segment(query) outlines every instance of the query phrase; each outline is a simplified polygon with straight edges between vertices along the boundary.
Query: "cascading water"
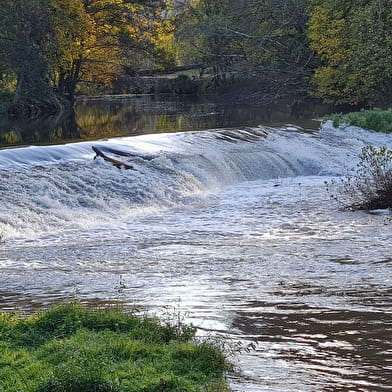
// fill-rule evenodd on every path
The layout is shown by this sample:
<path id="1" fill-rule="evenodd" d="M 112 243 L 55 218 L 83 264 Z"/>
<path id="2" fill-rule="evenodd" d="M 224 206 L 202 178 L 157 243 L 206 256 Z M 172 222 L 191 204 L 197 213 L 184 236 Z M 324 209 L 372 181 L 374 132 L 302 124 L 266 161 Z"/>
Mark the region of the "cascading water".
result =
<path id="1" fill-rule="evenodd" d="M 261 128 L 251 128 L 245 130 L 209 131 L 193 133 L 166 134 L 117 139 L 99 142 L 86 142 L 60 146 L 30 147 L 0 151 L 1 186 L 3 210 L 0 220 L 10 237 L 62 230 L 69 227 L 86 227 L 139 215 L 144 210 L 173 207 L 191 203 L 191 199 L 217 192 L 225 186 L 246 181 L 276 179 L 299 176 L 318 175 L 341 175 L 348 168 L 347 161 L 353 166 L 360 145 L 365 145 L 361 140 L 349 138 L 334 139 L 326 131 L 318 135 Z M 117 169 L 99 159 L 93 160 L 94 153 L 90 147 L 94 144 L 134 166 L 136 170 L 126 171 Z"/>
<path id="2" fill-rule="evenodd" d="M 232 389 L 239 391 L 388 391 L 392 382 L 392 296 L 391 231 L 386 216 L 339 211 L 326 192 L 324 182 L 349 172 L 355 167 L 360 149 L 367 144 L 392 146 L 392 137 L 351 127 L 339 131 L 327 122 L 320 131 L 310 133 L 293 126 L 282 129 L 262 127 L 140 136 L 54 146 L 29 147 L 0 150 L 0 228 L 6 241 L 0 247 L 0 309 L 32 309 L 76 294 L 83 301 L 107 301 L 117 296 L 116 288 L 120 275 L 124 285 L 120 300 L 157 312 L 179 301 L 188 321 L 205 330 L 224 334 L 226 340 L 257 341 L 256 350 L 238 355 L 241 373 L 232 377 Z M 94 160 L 93 144 L 109 156 L 132 165 L 135 170 L 120 170 L 99 158 Z"/>

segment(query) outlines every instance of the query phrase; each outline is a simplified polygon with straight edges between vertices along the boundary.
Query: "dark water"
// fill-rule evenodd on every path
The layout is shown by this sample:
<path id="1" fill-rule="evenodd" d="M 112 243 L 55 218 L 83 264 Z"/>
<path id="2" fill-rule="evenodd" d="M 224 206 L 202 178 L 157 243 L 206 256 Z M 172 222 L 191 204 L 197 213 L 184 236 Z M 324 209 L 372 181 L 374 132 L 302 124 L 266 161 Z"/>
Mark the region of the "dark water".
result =
<path id="1" fill-rule="evenodd" d="M 0 146 L 26 145 L 33 144 L 54 144 L 72 141 L 91 140 L 122 136 L 131 136 L 155 133 L 210 129 L 214 128 L 265 125 L 280 125 L 290 123 L 294 123 L 305 128 L 317 128 L 318 124 L 311 120 L 328 111 L 327 107 L 320 105 L 305 105 L 285 104 L 262 106 L 252 106 L 234 102 L 228 103 L 219 103 L 209 100 L 186 98 L 175 98 L 168 96 L 142 95 L 144 96 L 115 96 L 85 99 L 80 98 L 75 107 L 75 112 L 60 116 L 43 118 L 26 121 L 14 121 L 0 120 Z"/>

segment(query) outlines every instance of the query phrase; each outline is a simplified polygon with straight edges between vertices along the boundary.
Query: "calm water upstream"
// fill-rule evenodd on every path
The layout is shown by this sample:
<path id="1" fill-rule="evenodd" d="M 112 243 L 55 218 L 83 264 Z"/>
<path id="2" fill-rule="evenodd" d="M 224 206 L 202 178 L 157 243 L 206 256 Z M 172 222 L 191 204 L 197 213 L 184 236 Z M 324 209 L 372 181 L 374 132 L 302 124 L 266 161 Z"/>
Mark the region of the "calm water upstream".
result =
<path id="1" fill-rule="evenodd" d="M 93 98 L 87 99 L 79 98 L 75 108 L 75 113 L 68 113 L 61 117 L 54 117 L 42 118 L 26 122 L 10 122 L 0 118 L 0 146 L 39 144 L 56 144 L 68 141 L 79 141 L 122 136 L 132 136 L 155 133 L 201 130 L 226 127 L 254 126 L 259 124 L 275 126 L 293 122 L 305 128 L 313 129 L 318 126 L 316 122 L 310 120 L 330 110 L 327 106 L 308 104 L 302 106 L 283 104 L 260 107 L 247 105 L 239 103 L 219 103 L 208 100 L 185 98 L 180 100 L 170 96 L 155 96 L 145 95 L 137 96 L 119 95 Z"/>
<path id="2" fill-rule="evenodd" d="M 254 124 L 222 126 L 218 129 L 148 135 L 137 126 L 138 136 L 126 136 L 68 144 L 0 149 L 0 225 L 5 242 L 0 245 L 0 310 L 32 310 L 75 295 L 85 302 L 108 301 L 118 298 L 155 314 L 161 314 L 179 307 L 185 320 L 199 327 L 200 333 L 222 334 L 228 341 L 257 344 L 254 350 L 237 354 L 238 372 L 230 377 L 233 391 L 320 392 L 371 392 L 392 391 L 392 224 L 386 215 L 340 211 L 326 192 L 325 182 L 348 173 L 355 166 L 360 148 L 367 144 L 392 146 L 392 137 L 354 128 L 339 131 L 327 123 L 321 129 L 311 132 L 300 127 L 267 120 L 263 123 L 255 120 Z M 92 145 L 98 146 L 109 155 L 132 164 L 136 170 L 120 170 L 99 159 L 93 160 Z"/>

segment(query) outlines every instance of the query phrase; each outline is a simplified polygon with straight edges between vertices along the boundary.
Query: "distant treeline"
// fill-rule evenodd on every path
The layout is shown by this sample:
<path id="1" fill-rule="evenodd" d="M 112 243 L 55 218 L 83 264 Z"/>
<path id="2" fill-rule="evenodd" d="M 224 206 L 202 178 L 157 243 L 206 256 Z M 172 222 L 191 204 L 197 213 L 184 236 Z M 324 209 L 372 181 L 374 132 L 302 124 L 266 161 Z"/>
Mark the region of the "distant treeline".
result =
<path id="1" fill-rule="evenodd" d="M 233 91 L 257 102 L 267 96 L 273 99 L 288 95 L 313 95 L 333 104 L 370 105 L 392 102 L 392 8 L 389 0 L 360 1 L 356 0 L 179 0 L 174 1 L 152 0 L 2 0 L 0 8 L 0 89 L 3 100 L 12 99 L 9 114 L 33 116 L 35 110 L 57 110 L 72 101 L 77 91 L 109 91 L 118 76 L 125 73 L 136 74 L 148 70 L 171 70 L 198 64 L 198 73 L 180 75 L 201 83 L 189 83 L 190 87 L 205 83 L 205 89 L 196 88 L 198 93 L 214 91 L 222 94 Z"/>

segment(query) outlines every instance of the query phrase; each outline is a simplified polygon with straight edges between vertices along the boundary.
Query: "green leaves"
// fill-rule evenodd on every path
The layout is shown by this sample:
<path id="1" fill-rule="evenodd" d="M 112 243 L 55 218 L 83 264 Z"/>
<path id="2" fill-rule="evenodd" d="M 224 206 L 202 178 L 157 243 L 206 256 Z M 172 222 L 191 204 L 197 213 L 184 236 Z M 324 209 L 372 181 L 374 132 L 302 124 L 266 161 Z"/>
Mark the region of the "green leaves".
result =
<path id="1" fill-rule="evenodd" d="M 310 18 L 308 32 L 311 46 L 319 56 L 321 60 L 320 66 L 316 69 L 313 79 L 315 94 L 328 102 L 339 104 L 375 103 L 392 94 L 392 63 L 388 59 L 392 59 L 392 31 L 390 27 L 392 23 L 392 10 L 388 0 L 381 0 L 374 2 L 346 0 L 310 0 Z"/>
<path id="2" fill-rule="evenodd" d="M 14 105 L 15 113 L 26 110 L 32 114 L 35 107 L 41 106 L 54 111 L 61 107 L 65 97 L 72 103 L 76 88 L 80 81 L 110 88 L 114 79 L 121 71 L 124 66 L 130 65 L 132 59 L 139 53 L 139 63 L 146 65 L 152 62 L 155 54 L 159 65 L 173 63 L 171 42 L 173 38 L 173 27 L 168 19 L 162 17 L 163 9 L 155 1 L 96 0 L 2 0 L 0 11 L 0 81 L 10 75 L 18 81 L 15 88 Z"/>
<path id="3" fill-rule="evenodd" d="M 384 110 L 376 109 L 371 110 L 362 110 L 357 112 L 353 112 L 345 114 L 333 114 L 325 117 L 325 119 L 333 120 L 333 124 L 336 128 L 341 125 L 351 125 L 366 129 L 387 133 L 392 133 L 392 109 Z"/>

